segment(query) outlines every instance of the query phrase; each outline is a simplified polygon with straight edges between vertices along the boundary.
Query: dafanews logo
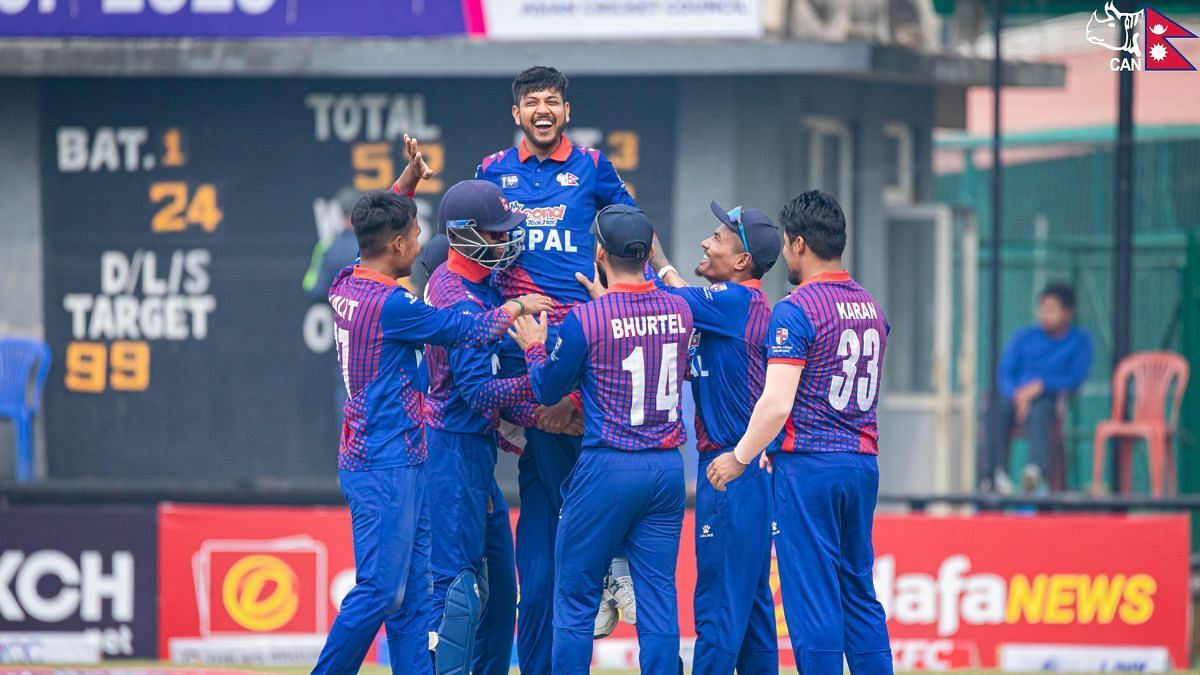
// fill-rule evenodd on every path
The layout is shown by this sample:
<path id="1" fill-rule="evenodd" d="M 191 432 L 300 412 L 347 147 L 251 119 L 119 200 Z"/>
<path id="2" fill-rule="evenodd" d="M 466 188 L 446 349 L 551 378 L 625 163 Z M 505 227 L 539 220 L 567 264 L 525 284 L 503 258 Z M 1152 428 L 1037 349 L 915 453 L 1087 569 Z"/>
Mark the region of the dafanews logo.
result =
<path id="1" fill-rule="evenodd" d="M 275 555 L 255 554 L 240 559 L 229 568 L 222 583 L 222 598 L 224 607 L 230 616 L 238 625 L 251 631 L 262 632 L 278 630 L 288 624 L 297 614 L 299 602 L 297 591 L 299 581 L 296 573 L 291 566 Z"/>
<path id="2" fill-rule="evenodd" d="M 972 562 L 965 554 L 946 557 L 938 568 L 936 577 L 921 573 L 897 574 L 896 558 L 884 554 L 875 561 L 874 583 L 878 598 L 890 618 L 900 624 L 934 625 L 939 638 L 955 636 L 963 624 L 976 625 L 1024 624 L 1029 625 L 1106 625 L 1117 623 L 1133 626 L 1144 624 L 1154 615 L 1158 582 L 1147 573 L 1123 574 L 1086 574 L 1062 573 L 1003 576 L 991 573 L 971 573 Z"/>
<path id="3" fill-rule="evenodd" d="M 1086 38 L 1089 43 L 1116 52 L 1109 62 L 1110 69 L 1114 71 L 1193 71 L 1197 69 L 1178 49 L 1171 40 L 1197 38 L 1195 34 L 1150 6 L 1136 12 L 1121 12 L 1111 0 L 1102 9 L 1095 11 L 1089 19 L 1086 30 Z"/>

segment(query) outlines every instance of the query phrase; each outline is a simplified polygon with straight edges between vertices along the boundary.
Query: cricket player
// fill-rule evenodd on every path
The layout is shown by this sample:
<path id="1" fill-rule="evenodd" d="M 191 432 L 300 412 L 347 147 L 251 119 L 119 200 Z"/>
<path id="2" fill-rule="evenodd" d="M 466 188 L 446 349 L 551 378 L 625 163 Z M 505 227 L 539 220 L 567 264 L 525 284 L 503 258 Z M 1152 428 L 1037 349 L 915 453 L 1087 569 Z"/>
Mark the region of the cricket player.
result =
<path id="1" fill-rule="evenodd" d="M 799 670 L 806 675 L 842 673 L 844 653 L 852 674 L 892 674 L 892 664 L 884 612 L 874 593 L 871 530 L 878 489 L 876 405 L 889 326 L 879 305 L 842 267 L 841 258 L 847 237 L 843 211 L 833 196 L 819 190 L 801 193 L 781 210 L 780 220 L 785 232 L 783 252 L 795 290 L 774 307 L 767 337 L 768 363 L 764 393 L 756 405 L 745 433 L 734 449 L 712 460 L 706 475 L 717 490 L 726 490 L 782 432 L 781 445 L 762 457 L 760 467 L 772 467 L 776 529 L 774 541 L 779 564 L 785 615 Z"/>
<path id="2" fill-rule="evenodd" d="M 782 247 L 779 229 L 765 212 L 755 209 L 725 209 L 714 201 L 709 205 L 720 224 L 701 244 L 703 256 L 694 272 L 711 283 L 706 287 L 689 287 L 672 265 L 657 265 L 660 276 L 691 308 L 696 332 L 690 352 L 692 393 L 696 408 L 695 424 L 701 476 L 713 459 L 734 447 L 747 427 L 755 401 L 762 395 L 766 365 L 765 339 L 771 312 L 761 288 L 761 277 L 774 266 Z M 770 587 L 771 543 L 771 487 L 768 473 L 754 465 L 725 492 L 718 491 L 703 478 L 697 478 L 695 536 L 697 572 L 694 606 L 697 635 L 692 672 L 696 675 L 763 674 L 778 674 L 778 653 L 773 597 Z"/>
<path id="3" fill-rule="evenodd" d="M 537 425 L 537 409 L 527 376 L 494 379 L 499 344 L 490 349 L 452 349 L 432 344 L 425 349 L 430 384 L 427 400 L 428 498 L 439 507 L 430 510 L 434 536 L 432 545 L 433 605 L 436 635 L 435 661 L 439 675 L 466 674 L 473 669 L 476 633 L 486 599 L 482 591 L 488 588 L 485 548 L 489 514 L 497 509 L 495 496 L 500 493 L 493 474 L 498 452 L 494 427 L 500 416 L 524 427 Z M 457 183 L 444 194 L 439 210 L 439 229 L 444 228 L 449 242 L 448 260 L 436 268 L 427 284 L 427 301 L 433 306 L 475 316 L 504 303 L 489 282 L 493 271 L 510 266 L 522 250 L 524 214 L 511 211 L 498 186 L 485 181 L 473 180 Z M 508 672 L 513 626 L 507 627 L 509 652 L 493 664 L 503 675 Z"/>
<path id="4" fill-rule="evenodd" d="M 419 250 L 415 205 L 409 197 L 388 192 L 371 192 L 359 199 L 351 216 L 361 256 L 360 263 L 342 270 L 330 288 L 329 300 L 334 311 L 337 352 L 348 394 L 339 449 L 339 479 L 350 508 L 355 551 L 356 585 L 346 596 L 315 667 L 314 673 L 356 673 L 381 624 L 385 625 L 394 673 L 432 673 L 429 650 L 430 520 L 425 494 L 424 392 L 417 387 L 419 355 L 424 344 L 471 346 L 499 341 L 514 319 L 525 311 L 541 312 L 551 305 L 544 296 L 528 295 L 476 316 L 432 308 L 398 285 L 395 279 L 408 274 Z"/>
<path id="5" fill-rule="evenodd" d="M 653 227 L 642 211 L 626 205 L 612 205 L 598 212 L 595 223 L 595 266 L 607 291 L 600 299 L 576 306 L 566 316 L 547 356 L 547 323 L 531 320 L 517 325 L 512 333 L 525 352 L 534 392 L 543 403 L 556 401 L 580 381 L 585 426 L 581 456 L 565 486 L 555 551 L 554 624 L 552 668 L 555 675 L 589 673 L 594 622 L 610 560 L 620 550 L 626 550 L 639 603 L 637 625 L 642 673 L 659 674 L 680 672 L 675 573 L 685 496 L 683 464 L 678 448 L 687 438 L 680 413 L 679 384 L 686 376 L 685 356 L 693 327 L 692 316 L 685 300 L 659 289 L 643 275 L 653 244 Z"/>
<path id="6" fill-rule="evenodd" d="M 566 99 L 568 79 L 554 68 L 534 67 L 521 72 L 513 82 L 513 121 L 525 134 L 519 145 L 483 158 L 475 177 L 495 183 L 503 190 L 512 210 L 524 213 L 525 249 L 514 265 L 493 275 L 493 283 L 506 299 L 528 293 L 543 293 L 555 300 L 550 319 L 552 333 L 574 305 L 589 300 L 587 293 L 576 281 L 575 273 L 593 274 L 593 237 L 590 231 L 596 211 L 611 204 L 635 204 L 609 160 L 599 150 L 574 146 L 563 133 L 572 109 Z M 517 638 L 520 666 L 525 675 L 543 675 L 550 672 L 550 648 L 553 626 L 552 607 L 554 563 L 555 537 L 562 501 L 560 489 L 580 452 L 580 438 L 529 428 L 525 435 L 526 445 L 518 465 L 521 505 L 516 535 L 516 553 L 521 593 Z M 610 593 L 620 600 L 622 615 L 627 621 L 635 621 L 632 582 L 626 574 L 616 574 Z"/>

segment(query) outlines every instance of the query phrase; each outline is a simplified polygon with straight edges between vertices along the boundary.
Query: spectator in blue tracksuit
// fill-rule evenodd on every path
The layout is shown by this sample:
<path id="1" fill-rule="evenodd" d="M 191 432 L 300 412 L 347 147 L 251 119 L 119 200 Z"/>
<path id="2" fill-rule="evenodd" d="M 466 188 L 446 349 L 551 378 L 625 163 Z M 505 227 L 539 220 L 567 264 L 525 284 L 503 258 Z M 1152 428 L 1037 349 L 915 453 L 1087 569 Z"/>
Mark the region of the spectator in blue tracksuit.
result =
<path id="1" fill-rule="evenodd" d="M 609 160 L 596 149 L 574 146 L 563 133 L 572 109 L 566 99 L 568 80 L 554 68 L 534 67 L 520 73 L 513 83 L 513 120 L 525 133 L 520 145 L 483 158 L 475 177 L 495 183 L 503 190 L 512 210 L 525 214 L 525 250 L 511 267 L 493 275 L 493 283 L 505 299 L 532 292 L 548 295 L 556 304 L 549 317 L 552 335 L 574 305 L 588 301 L 587 292 L 576 282 L 576 272 L 592 277 L 594 238 L 589 229 L 598 210 L 610 204 L 635 204 Z M 550 649 L 553 627 L 552 600 L 555 538 L 562 501 L 561 488 L 580 453 L 580 438 L 529 427 L 525 434 L 526 445 L 518 465 L 521 508 L 516 534 L 516 554 L 520 588 L 517 638 L 520 666 L 525 675 L 541 675 L 550 673 Z"/>
<path id="2" fill-rule="evenodd" d="M 1088 333 L 1074 325 L 1075 293 L 1072 287 L 1064 283 L 1050 283 L 1041 294 L 1037 312 L 1038 323 L 1023 328 L 1015 333 L 1004 350 L 997 375 L 1000 393 L 998 416 L 992 415 L 985 426 L 989 431 L 978 466 L 978 474 L 981 490 L 1011 491 L 1011 482 L 1007 475 L 1009 440 L 1015 427 L 1024 427 L 1029 456 L 1021 480 L 1027 492 L 1036 489 L 1046 474 L 1047 451 L 1054 428 L 1059 397 L 1075 394 L 1087 378 L 1093 355 L 1092 340 Z"/>
<path id="3" fill-rule="evenodd" d="M 513 335 L 525 350 L 533 390 L 542 403 L 556 401 L 579 381 L 584 413 L 583 452 L 563 491 L 563 505 L 555 551 L 554 620 L 552 668 L 555 675 L 584 675 L 590 670 L 595 619 L 609 562 L 618 551 L 626 550 L 638 601 L 639 660 L 642 672 L 657 675 L 681 673 L 675 575 L 685 496 L 683 464 L 678 448 L 686 440 L 679 400 L 679 385 L 686 376 L 685 356 L 693 327 L 688 303 L 644 280 L 644 268 L 653 245 L 653 227 L 640 210 L 623 204 L 604 208 L 596 217 L 596 265 L 607 292 L 599 299 L 576 306 L 568 314 L 548 349 L 546 324 L 531 320 L 514 328 Z"/>
<path id="4" fill-rule="evenodd" d="M 663 281 L 690 305 L 697 334 L 690 350 L 692 395 L 697 407 L 695 422 L 700 476 L 696 490 L 696 533 L 697 580 L 693 605 L 697 634 L 692 673 L 699 675 L 752 675 L 778 674 L 778 651 L 773 597 L 769 586 L 771 558 L 771 482 L 767 472 L 753 465 L 724 492 L 717 491 L 703 476 L 710 462 L 721 453 L 732 450 L 747 428 L 754 404 L 762 394 L 766 367 L 765 341 L 771 312 L 761 288 L 761 277 L 774 265 L 782 248 L 779 229 L 764 211 L 739 207 L 728 212 L 714 201 L 709 205 L 721 224 L 701 244 L 704 254 L 694 273 L 712 283 L 706 287 L 689 287 L 664 257 L 656 266 Z"/>

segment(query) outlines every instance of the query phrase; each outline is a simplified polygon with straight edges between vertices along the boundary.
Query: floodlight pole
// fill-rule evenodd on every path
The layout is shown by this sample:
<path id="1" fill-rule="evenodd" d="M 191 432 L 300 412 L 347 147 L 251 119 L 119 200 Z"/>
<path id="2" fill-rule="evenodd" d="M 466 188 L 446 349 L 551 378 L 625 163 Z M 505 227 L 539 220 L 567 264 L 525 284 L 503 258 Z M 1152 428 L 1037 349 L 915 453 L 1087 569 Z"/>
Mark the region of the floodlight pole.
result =
<path id="1" fill-rule="evenodd" d="M 1001 286 L 1000 260 L 1003 198 L 1002 191 L 1002 181 L 1003 171 L 1001 159 L 1002 134 L 1001 119 L 1001 101 L 1003 69 L 1001 46 L 1004 0 L 992 0 L 994 55 L 992 78 L 993 110 L 993 142 L 992 146 L 991 205 L 990 310 L 990 331 L 989 358 L 991 381 L 989 400 L 989 432 L 984 439 L 985 443 L 997 436 L 995 432 L 1003 423 L 998 371 L 1001 333 Z M 1003 467 L 1007 473 L 1009 467 Z"/>
<path id="2" fill-rule="evenodd" d="M 1118 75 L 1119 92 L 1117 138 L 1114 150 L 1115 167 L 1113 237 L 1113 313 L 1112 317 L 1113 345 L 1113 368 L 1131 352 L 1131 310 L 1133 206 L 1134 111 L 1134 80 L 1132 71 L 1122 69 Z M 1119 478 L 1122 470 L 1120 453 L 1114 453 L 1110 480 L 1114 490 L 1119 490 Z M 1134 2 L 1130 0 L 1119 0 L 1122 11 L 1134 11 Z"/>

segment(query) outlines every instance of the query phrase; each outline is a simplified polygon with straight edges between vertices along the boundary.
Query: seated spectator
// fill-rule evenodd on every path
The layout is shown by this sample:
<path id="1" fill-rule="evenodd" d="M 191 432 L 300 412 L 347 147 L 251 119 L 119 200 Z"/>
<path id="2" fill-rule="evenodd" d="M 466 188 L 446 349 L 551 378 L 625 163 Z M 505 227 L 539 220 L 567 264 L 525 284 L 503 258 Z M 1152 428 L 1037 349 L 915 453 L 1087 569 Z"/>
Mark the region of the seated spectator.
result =
<path id="1" fill-rule="evenodd" d="M 1069 284 L 1052 283 L 1041 293 L 1037 313 L 1038 323 L 1018 330 L 1006 346 L 999 365 L 998 381 L 1000 393 L 998 419 L 993 408 L 983 426 L 987 430 L 978 467 L 980 491 L 1010 494 L 1014 485 L 1008 475 L 1009 442 L 1015 430 L 1023 427 L 1028 446 L 1027 461 L 1021 476 L 1024 490 L 1030 493 L 1040 487 L 1047 468 L 1047 451 L 1055 428 L 1058 398 L 1074 394 L 1086 379 L 1093 358 L 1092 341 L 1088 333 L 1073 325 L 1076 292 Z"/>

